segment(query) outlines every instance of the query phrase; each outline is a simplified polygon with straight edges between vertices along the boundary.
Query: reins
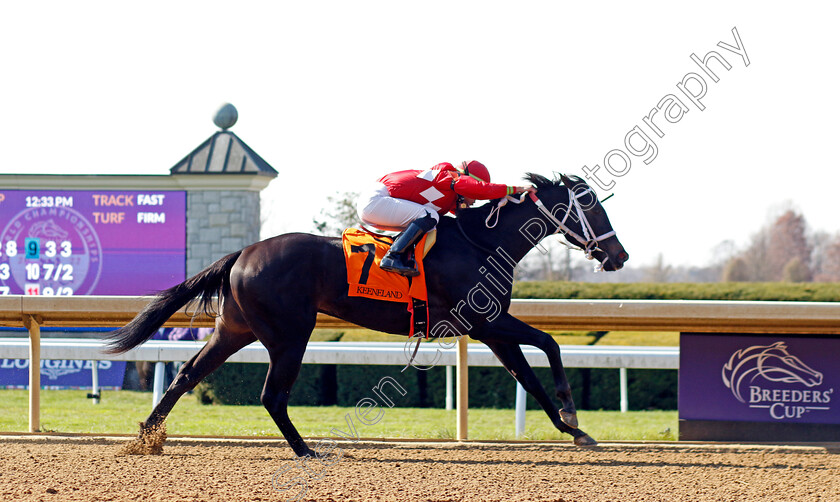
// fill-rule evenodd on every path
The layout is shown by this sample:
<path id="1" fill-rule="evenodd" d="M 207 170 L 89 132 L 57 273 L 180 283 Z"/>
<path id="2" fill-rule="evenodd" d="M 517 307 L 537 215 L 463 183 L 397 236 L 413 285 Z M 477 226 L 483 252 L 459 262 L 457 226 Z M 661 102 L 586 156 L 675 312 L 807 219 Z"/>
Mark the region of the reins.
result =
<path id="1" fill-rule="evenodd" d="M 501 199 L 495 207 L 492 207 L 490 213 L 485 221 L 486 227 L 491 229 L 495 227 L 498 222 L 500 209 L 505 206 L 508 202 L 512 202 L 516 204 L 522 203 L 525 199 L 526 193 L 523 193 L 519 198 L 513 197 L 509 195 Z M 496 251 L 491 250 L 477 243 L 467 235 L 461 224 L 460 219 L 456 217 L 456 224 L 461 234 L 468 243 L 474 247 L 490 255 L 499 255 Z M 495 215 L 495 220 L 491 226 L 490 221 Z"/>
<path id="2" fill-rule="evenodd" d="M 490 213 L 486 219 L 485 222 L 487 228 L 493 228 L 497 225 L 499 218 L 501 208 L 507 205 L 508 202 L 512 202 L 516 204 L 522 203 L 529 192 L 526 192 L 521 194 L 518 199 L 509 195 L 503 198 L 497 203 L 495 207 L 491 207 Z M 495 219 L 491 225 L 490 221 L 495 215 Z"/>
<path id="3" fill-rule="evenodd" d="M 490 255 L 497 255 L 497 253 L 477 243 L 467 235 L 461 224 L 460 218 L 455 217 L 456 224 L 461 234 L 468 243 L 474 247 Z"/>

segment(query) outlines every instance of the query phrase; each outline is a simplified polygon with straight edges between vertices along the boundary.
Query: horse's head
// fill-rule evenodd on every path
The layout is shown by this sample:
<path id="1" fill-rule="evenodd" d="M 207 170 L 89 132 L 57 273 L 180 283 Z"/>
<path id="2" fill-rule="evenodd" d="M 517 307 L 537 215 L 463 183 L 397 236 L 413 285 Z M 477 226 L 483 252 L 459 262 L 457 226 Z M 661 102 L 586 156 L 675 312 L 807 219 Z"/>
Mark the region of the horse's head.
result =
<path id="1" fill-rule="evenodd" d="M 769 347 L 764 347 L 757 359 L 757 366 L 761 375 L 768 380 L 789 383 L 799 383 L 809 387 L 822 384 L 823 375 L 805 364 L 797 357 L 790 354 L 784 342 L 777 342 Z"/>
<path id="2" fill-rule="evenodd" d="M 70 235 L 51 219 L 48 220 L 35 223 L 30 227 L 29 234 L 31 237 L 54 238 L 59 238 L 63 239 Z"/>
<path id="3" fill-rule="evenodd" d="M 797 357 L 790 354 L 785 343 L 780 341 L 770 345 L 758 345 L 735 351 L 722 369 L 722 376 L 724 384 L 731 389 L 734 395 L 743 402 L 741 383 L 751 383 L 760 377 L 769 382 L 796 383 L 811 387 L 821 385 L 823 380 L 823 374 L 809 367 Z"/>
<path id="4" fill-rule="evenodd" d="M 580 247 L 589 259 L 595 259 L 601 263 L 601 269 L 608 271 L 620 270 L 630 257 L 616 236 L 606 212 L 594 191 L 579 177 L 560 174 L 556 181 L 529 172 L 525 178 L 537 188 L 536 197 L 550 212 L 558 226 L 557 232 L 562 233 L 570 243 Z"/>

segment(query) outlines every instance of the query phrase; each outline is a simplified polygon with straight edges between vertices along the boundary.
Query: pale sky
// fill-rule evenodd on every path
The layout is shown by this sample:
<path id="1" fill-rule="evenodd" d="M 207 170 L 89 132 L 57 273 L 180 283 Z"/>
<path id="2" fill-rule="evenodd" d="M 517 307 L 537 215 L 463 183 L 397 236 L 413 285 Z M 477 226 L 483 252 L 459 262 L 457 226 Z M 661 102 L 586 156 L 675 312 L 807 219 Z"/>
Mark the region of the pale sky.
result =
<path id="1" fill-rule="evenodd" d="M 163 174 L 216 130 L 211 117 L 223 102 L 234 103 L 240 118 L 232 130 L 281 173 L 263 194 L 273 208 L 263 235 L 312 229 L 311 222 L 331 194 L 358 190 L 388 171 L 426 168 L 443 161 L 480 160 L 490 168 L 494 181 L 518 185 L 524 172 L 585 174 L 582 167 L 600 165 L 602 178 L 616 182 L 606 208 L 634 266 L 651 264 L 659 252 L 671 264 L 706 264 L 715 245 L 729 238 L 741 246 L 783 206 L 801 210 L 812 229 L 838 233 L 836 186 L 840 183 L 836 149 L 840 108 L 837 54 L 839 9 L 834 2 L 815 7 L 722 2 L 683 3 L 505 2 L 332 2 L 5 2 L 0 9 L 3 114 L 0 127 L 2 173 Z M 606 174 L 603 158 L 615 148 L 627 152 L 624 136 L 637 126 L 652 137 L 659 153 L 647 166 L 638 155 L 621 178 Z M 656 137 L 642 119 L 670 93 L 681 99 L 689 108 L 676 124 L 654 117 L 665 137 Z M 699 110 L 676 86 L 690 72 L 698 73 L 708 85 Z M 715 50 L 732 66 L 729 71 L 711 61 L 717 84 L 689 58 Z M 742 56 L 718 46 L 719 41 L 735 47 L 734 26 L 750 64 Z M 613 170 L 624 169 L 614 155 Z"/>

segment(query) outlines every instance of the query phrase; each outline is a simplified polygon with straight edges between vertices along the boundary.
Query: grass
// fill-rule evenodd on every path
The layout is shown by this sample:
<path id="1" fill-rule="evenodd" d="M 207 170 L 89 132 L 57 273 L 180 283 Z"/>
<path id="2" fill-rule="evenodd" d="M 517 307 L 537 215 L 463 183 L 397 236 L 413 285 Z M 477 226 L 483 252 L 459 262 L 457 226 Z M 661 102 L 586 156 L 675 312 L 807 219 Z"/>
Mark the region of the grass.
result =
<path id="1" fill-rule="evenodd" d="M 679 346 L 679 332 L 656 332 L 634 331 L 610 331 L 598 341 L 598 345 L 611 346 Z"/>
<path id="2" fill-rule="evenodd" d="M 49 391 L 41 392 L 41 427 L 43 431 L 77 433 L 113 433 L 132 434 L 137 432 L 137 424 L 151 412 L 151 393 L 129 391 L 103 391 L 101 404 L 94 404 L 85 397 L 87 392 L 71 390 Z M 290 407 L 290 415 L 302 436 L 336 436 L 330 432 L 333 428 L 347 431 L 346 414 L 350 414 L 361 437 L 423 438 L 438 439 L 454 438 L 456 412 L 439 409 L 382 408 L 382 418 L 377 424 L 369 426 L 360 423 L 350 407 Z M 279 436 L 279 432 L 262 406 L 232 406 L 202 405 L 190 394 L 180 400 L 170 415 L 167 426 L 169 435 Z M 677 428 L 677 411 L 640 411 L 625 413 L 610 411 L 579 411 L 579 420 L 582 428 L 597 440 L 675 440 Z M 499 440 L 514 439 L 514 410 L 470 409 L 469 414 L 469 439 Z M 0 390 L 0 431 L 26 431 L 28 427 L 28 390 Z M 571 439 L 555 430 L 542 411 L 526 411 L 526 439 L 538 440 Z"/>

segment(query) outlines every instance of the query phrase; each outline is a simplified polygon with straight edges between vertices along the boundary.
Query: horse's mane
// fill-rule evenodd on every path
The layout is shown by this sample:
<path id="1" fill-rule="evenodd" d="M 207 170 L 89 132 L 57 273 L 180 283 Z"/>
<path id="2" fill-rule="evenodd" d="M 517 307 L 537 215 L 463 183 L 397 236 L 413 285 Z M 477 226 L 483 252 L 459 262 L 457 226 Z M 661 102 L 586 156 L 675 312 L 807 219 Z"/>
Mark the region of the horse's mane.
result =
<path id="1" fill-rule="evenodd" d="M 555 178 L 551 179 L 542 175 L 530 172 L 526 172 L 523 179 L 536 187 L 538 191 L 553 188 L 560 188 L 565 186 L 563 182 L 558 175 Z M 575 182 L 584 181 L 577 176 L 569 175 L 568 177 Z M 496 205 L 501 199 L 493 199 L 488 205 Z M 480 205 L 477 209 L 482 209 L 485 207 Z"/>
<path id="2" fill-rule="evenodd" d="M 561 178 L 564 174 L 555 173 L 555 177 L 551 179 L 541 175 L 533 173 L 527 173 L 524 177 L 525 180 L 530 182 L 539 189 L 565 187 L 564 183 Z M 576 175 L 564 175 L 574 183 L 575 187 L 579 184 L 587 185 L 584 179 Z"/>
<path id="3" fill-rule="evenodd" d="M 551 179 L 541 175 L 534 173 L 526 173 L 523 179 L 531 183 L 538 189 L 552 188 L 562 186 L 562 182 L 559 178 Z"/>

